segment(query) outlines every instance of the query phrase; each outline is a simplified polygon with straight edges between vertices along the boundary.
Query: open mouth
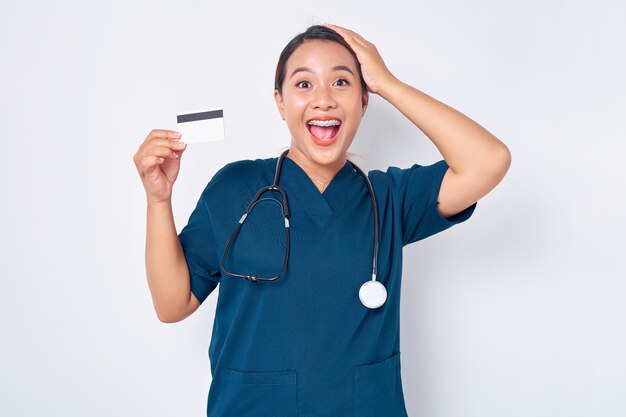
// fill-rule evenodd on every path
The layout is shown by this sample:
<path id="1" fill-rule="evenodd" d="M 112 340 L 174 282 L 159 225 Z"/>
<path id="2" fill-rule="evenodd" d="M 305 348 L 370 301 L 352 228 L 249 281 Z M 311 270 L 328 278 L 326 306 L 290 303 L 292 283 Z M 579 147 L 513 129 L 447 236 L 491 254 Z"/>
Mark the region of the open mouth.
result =
<path id="1" fill-rule="evenodd" d="M 320 126 L 307 124 L 307 128 L 311 134 L 311 135 L 321 141 L 328 141 L 332 139 L 336 136 L 340 129 L 342 125 L 324 126 Z"/>

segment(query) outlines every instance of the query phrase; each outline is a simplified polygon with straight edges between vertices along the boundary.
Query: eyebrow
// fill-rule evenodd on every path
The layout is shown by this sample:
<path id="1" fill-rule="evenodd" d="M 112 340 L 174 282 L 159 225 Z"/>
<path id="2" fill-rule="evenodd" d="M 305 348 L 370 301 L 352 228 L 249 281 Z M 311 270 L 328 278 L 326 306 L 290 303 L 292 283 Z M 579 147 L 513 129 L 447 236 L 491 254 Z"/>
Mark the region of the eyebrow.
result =
<path id="1" fill-rule="evenodd" d="M 344 65 L 340 65 L 332 68 L 332 71 L 335 71 L 344 70 L 348 72 L 353 75 L 354 75 L 353 71 L 348 67 Z M 290 78 L 294 76 L 297 72 L 305 71 L 312 72 L 311 68 L 305 67 L 299 67 L 294 70 L 291 75 Z"/>

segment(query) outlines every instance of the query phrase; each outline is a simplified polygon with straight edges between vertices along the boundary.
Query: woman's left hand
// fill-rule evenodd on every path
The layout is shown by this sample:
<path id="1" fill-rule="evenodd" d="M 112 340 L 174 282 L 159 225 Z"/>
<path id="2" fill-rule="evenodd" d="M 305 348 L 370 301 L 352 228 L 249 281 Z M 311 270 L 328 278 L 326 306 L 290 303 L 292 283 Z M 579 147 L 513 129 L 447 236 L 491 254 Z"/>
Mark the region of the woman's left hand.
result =
<path id="1" fill-rule="evenodd" d="M 361 36 L 355 32 L 345 28 L 327 23 L 323 24 L 334 30 L 342 36 L 342 37 L 354 51 L 360 64 L 363 77 L 369 92 L 379 94 L 381 87 L 396 80 L 395 76 L 389 71 L 374 44 L 366 40 Z"/>

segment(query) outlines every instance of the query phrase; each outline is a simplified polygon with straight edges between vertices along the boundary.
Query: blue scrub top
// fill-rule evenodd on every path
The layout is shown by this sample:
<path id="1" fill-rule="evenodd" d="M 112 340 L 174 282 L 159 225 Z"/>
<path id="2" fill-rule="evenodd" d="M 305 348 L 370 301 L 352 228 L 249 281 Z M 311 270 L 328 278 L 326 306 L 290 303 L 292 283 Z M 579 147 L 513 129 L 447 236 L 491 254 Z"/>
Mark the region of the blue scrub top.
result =
<path id="1" fill-rule="evenodd" d="M 476 208 L 477 202 L 447 220 L 437 212 L 436 202 L 443 177 L 449 167 L 444 159 L 427 166 L 414 165 L 406 169 L 391 166 L 386 171 L 372 170 L 367 173 L 375 193 L 379 215 L 378 280 L 386 286 L 388 299 L 379 309 L 369 309 L 360 302 L 358 295 L 361 285 L 371 278 L 374 228 L 371 202 L 365 181 L 347 161 L 322 194 L 299 164 L 288 157 L 284 159 L 279 184 L 286 191 L 290 212 L 290 258 L 284 275 L 275 281 L 251 282 L 225 274 L 220 265 L 226 245 L 245 209 L 259 188 L 272 184 L 278 157 L 268 159 L 242 160 L 227 164 L 216 173 L 206 187 L 179 237 L 190 272 L 191 290 L 201 303 L 220 284 L 209 354 L 212 376 L 206 415 L 213 417 L 233 417 L 406 416 L 400 369 L 400 299 L 403 246 L 433 235 L 468 219 Z M 280 192 L 268 191 L 263 194 L 246 219 L 228 253 L 226 267 L 230 272 L 254 274 L 271 278 L 281 271 L 285 255 L 285 229 L 279 206 L 274 199 L 282 202 Z"/>

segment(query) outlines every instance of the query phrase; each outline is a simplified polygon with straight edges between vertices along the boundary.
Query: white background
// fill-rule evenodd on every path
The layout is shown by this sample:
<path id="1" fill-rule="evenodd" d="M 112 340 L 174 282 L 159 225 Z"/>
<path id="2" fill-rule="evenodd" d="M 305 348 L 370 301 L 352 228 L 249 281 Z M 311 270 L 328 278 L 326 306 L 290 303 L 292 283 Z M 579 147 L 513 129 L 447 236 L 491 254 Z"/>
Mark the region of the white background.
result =
<path id="1" fill-rule="evenodd" d="M 1 222 L 0 305 L 0 414 L 4 416 L 204 416 L 210 379 L 208 351 L 218 289 L 192 317 L 175 324 L 162 324 L 155 315 L 145 276 L 145 192 L 131 158 L 152 128 L 175 129 L 178 111 L 223 105 L 226 141 L 188 146 L 172 199 L 178 232 L 184 226 L 204 186 L 218 169 L 232 160 L 276 157 L 290 142 L 289 130 L 279 116 L 272 94 L 277 57 L 288 41 L 311 25 L 327 21 L 352 29 L 375 44 L 394 76 L 466 114 L 502 140 L 511 150 L 513 163 L 506 177 L 478 206 L 471 220 L 405 248 L 401 320 L 402 375 L 408 415 L 433 417 L 626 416 L 626 362 L 624 235 L 624 122 L 626 28 L 623 24 L 626 7 L 618 1 L 503 1 L 359 2 L 320 1 L 301 7 L 290 1 L 241 4 L 237 2 L 3 1 L 0 17 Z M 442 158 L 430 140 L 384 98 L 371 94 L 370 105 L 350 151 L 361 154 L 354 161 L 365 170 L 433 163 Z"/>

